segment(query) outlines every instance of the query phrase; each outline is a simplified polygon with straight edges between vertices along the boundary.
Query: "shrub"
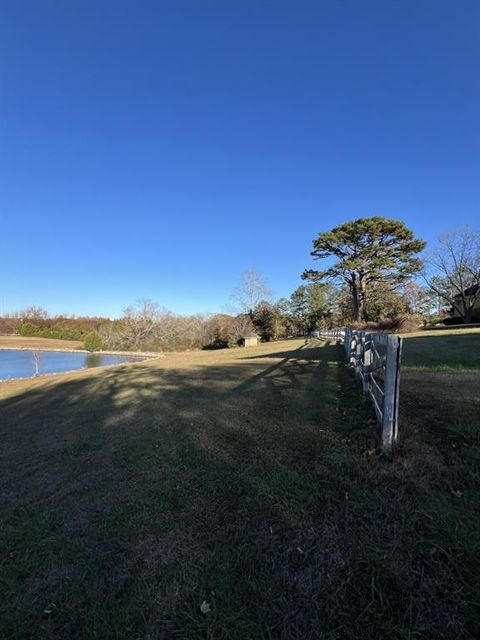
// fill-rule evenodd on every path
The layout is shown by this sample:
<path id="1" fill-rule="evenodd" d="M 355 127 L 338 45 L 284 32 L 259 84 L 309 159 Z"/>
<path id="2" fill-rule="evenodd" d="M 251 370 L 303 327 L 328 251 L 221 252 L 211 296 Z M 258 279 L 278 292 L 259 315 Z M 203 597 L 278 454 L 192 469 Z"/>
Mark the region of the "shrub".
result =
<path id="1" fill-rule="evenodd" d="M 66 327 L 60 325 L 42 326 L 28 322 L 23 322 L 19 328 L 19 335 L 27 337 L 38 337 L 68 340 L 82 340 L 82 334 L 80 330 Z"/>
<path id="2" fill-rule="evenodd" d="M 40 335 L 41 328 L 31 323 L 27 322 L 21 324 L 19 328 L 19 335 L 27 337 L 35 337 Z"/>
<path id="3" fill-rule="evenodd" d="M 99 335 L 96 331 L 92 331 L 87 334 L 84 341 L 84 345 L 85 349 L 92 352 L 101 350 L 102 346 L 102 341 Z"/>
<path id="4" fill-rule="evenodd" d="M 383 319 L 376 322 L 358 322 L 352 323 L 353 328 L 365 331 L 392 333 L 408 333 L 418 331 L 420 327 L 420 323 L 417 317 L 409 314 L 403 314 L 391 319 Z"/>

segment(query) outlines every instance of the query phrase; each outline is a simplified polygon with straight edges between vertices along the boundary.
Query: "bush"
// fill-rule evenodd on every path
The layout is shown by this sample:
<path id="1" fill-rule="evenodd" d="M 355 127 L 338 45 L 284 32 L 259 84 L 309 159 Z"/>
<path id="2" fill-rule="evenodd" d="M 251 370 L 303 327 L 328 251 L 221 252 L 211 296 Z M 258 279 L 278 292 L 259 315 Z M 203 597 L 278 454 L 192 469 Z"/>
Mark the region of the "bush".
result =
<path id="1" fill-rule="evenodd" d="M 82 340 L 82 334 L 80 330 L 60 326 L 62 325 L 44 326 L 39 326 L 30 322 L 23 322 L 19 328 L 19 335 L 27 337 L 39 337 L 66 340 Z"/>
<path id="2" fill-rule="evenodd" d="M 352 323 L 353 328 L 366 331 L 392 333 L 408 333 L 418 331 L 420 327 L 420 323 L 417 317 L 409 314 L 403 314 L 391 319 L 383 319 L 376 322 L 356 322 Z"/>
<path id="3" fill-rule="evenodd" d="M 21 324 L 19 328 L 19 335 L 27 337 L 35 337 L 39 336 L 41 331 L 40 327 L 28 322 Z"/>
<path id="4" fill-rule="evenodd" d="M 84 341 L 84 345 L 85 349 L 91 352 L 101 350 L 102 346 L 102 341 L 98 333 L 93 331 L 88 333 Z"/>

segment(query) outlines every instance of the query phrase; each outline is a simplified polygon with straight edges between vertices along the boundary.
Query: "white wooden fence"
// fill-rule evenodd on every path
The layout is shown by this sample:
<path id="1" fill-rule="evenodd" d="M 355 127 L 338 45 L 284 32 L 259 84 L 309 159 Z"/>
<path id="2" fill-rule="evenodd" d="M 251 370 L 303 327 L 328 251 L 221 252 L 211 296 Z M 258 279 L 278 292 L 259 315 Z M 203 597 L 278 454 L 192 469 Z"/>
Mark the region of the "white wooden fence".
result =
<path id="1" fill-rule="evenodd" d="M 372 401 L 380 427 L 380 447 L 383 454 L 390 455 L 398 437 L 399 388 L 402 347 L 402 339 L 396 335 L 366 332 L 355 330 L 348 327 L 344 329 L 336 329 L 325 331 L 320 331 L 320 337 L 326 339 L 335 339 L 343 343 L 347 357 L 354 369 L 356 375 L 362 382 L 364 394 Z"/>
<path id="2" fill-rule="evenodd" d="M 346 330 L 345 328 L 337 328 L 339 329 L 323 330 L 318 330 L 319 337 L 326 339 L 334 339 L 342 342 L 343 344 Z"/>

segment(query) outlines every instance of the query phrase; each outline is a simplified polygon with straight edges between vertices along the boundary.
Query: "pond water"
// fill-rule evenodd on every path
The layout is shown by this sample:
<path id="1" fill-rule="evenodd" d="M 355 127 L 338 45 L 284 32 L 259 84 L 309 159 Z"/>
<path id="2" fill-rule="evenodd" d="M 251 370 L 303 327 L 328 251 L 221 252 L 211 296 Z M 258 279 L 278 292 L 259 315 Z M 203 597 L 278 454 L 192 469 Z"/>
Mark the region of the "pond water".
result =
<path id="1" fill-rule="evenodd" d="M 144 358 L 136 356 L 131 356 L 93 353 L 73 352 L 37 351 L 6 349 L 0 351 L 0 380 L 7 380 L 13 378 L 30 377 L 35 375 L 38 367 L 38 375 L 76 370 L 143 360 Z"/>

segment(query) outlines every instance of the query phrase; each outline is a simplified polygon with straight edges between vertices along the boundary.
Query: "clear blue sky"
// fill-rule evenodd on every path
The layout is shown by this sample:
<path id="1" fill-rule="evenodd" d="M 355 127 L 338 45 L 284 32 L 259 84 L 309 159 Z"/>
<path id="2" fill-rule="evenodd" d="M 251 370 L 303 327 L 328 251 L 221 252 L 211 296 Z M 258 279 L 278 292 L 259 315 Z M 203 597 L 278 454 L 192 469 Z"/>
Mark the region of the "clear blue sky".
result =
<path id="1" fill-rule="evenodd" d="M 118 315 L 124 305 L 146 296 L 179 313 L 221 310 L 242 271 L 252 268 L 263 272 L 277 296 L 288 295 L 300 283 L 299 275 L 310 263 L 311 240 L 320 232 L 355 216 L 380 215 L 402 219 L 421 237 L 430 241 L 443 231 L 463 223 L 478 224 L 480 197 L 480 3 L 476 0 L 329 1 L 195 0 L 0 0 L 1 121 L 0 130 L 0 248 L 3 272 L 0 284 L 0 312 L 38 303 L 53 312 Z"/>

